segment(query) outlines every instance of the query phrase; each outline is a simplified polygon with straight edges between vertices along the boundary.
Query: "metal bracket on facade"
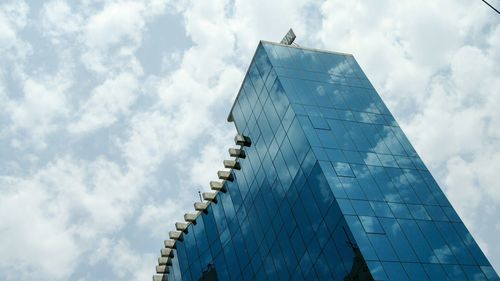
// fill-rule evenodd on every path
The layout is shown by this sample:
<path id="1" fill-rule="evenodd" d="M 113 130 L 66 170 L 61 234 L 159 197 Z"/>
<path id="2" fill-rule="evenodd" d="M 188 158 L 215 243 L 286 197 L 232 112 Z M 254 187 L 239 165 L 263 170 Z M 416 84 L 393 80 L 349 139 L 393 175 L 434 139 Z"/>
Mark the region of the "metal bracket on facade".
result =
<path id="1" fill-rule="evenodd" d="M 240 134 L 237 134 L 234 139 L 236 145 L 238 145 L 250 147 L 251 145 L 251 141 L 249 137 L 244 136 Z"/>
<path id="2" fill-rule="evenodd" d="M 243 149 L 233 148 L 229 148 L 229 155 L 232 157 L 240 158 L 244 159 L 246 156 L 245 151 Z"/>
<path id="3" fill-rule="evenodd" d="M 241 167 L 239 163 L 240 162 L 238 162 L 234 160 L 224 160 L 223 163 L 225 168 L 227 168 L 239 170 L 241 169 Z"/>
<path id="4" fill-rule="evenodd" d="M 231 181 L 233 181 L 233 177 L 231 171 L 218 171 L 218 178 L 221 179 Z"/>
<path id="5" fill-rule="evenodd" d="M 226 192 L 226 190 L 225 185 L 223 180 L 223 182 L 211 181 L 210 184 L 211 189 L 217 191 Z"/>

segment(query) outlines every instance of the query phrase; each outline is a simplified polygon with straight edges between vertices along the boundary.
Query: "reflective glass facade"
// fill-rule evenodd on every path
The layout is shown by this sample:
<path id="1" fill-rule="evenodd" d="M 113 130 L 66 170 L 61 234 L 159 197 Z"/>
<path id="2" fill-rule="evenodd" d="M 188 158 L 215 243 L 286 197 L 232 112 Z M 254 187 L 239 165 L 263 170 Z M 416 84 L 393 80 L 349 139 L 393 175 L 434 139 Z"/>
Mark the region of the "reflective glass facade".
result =
<path id="1" fill-rule="evenodd" d="M 168 274 L 164 280 L 309 280 L 500 280 L 498 276 L 387 108 L 358 65 L 352 55 L 312 50 L 261 41 L 258 47 L 230 114 L 239 134 L 250 137 L 252 144 L 244 148 L 246 158 L 237 158 L 240 168 L 231 170 L 232 180 L 222 181 L 227 192 L 218 192 L 215 199 L 186 229 L 175 243 Z"/>

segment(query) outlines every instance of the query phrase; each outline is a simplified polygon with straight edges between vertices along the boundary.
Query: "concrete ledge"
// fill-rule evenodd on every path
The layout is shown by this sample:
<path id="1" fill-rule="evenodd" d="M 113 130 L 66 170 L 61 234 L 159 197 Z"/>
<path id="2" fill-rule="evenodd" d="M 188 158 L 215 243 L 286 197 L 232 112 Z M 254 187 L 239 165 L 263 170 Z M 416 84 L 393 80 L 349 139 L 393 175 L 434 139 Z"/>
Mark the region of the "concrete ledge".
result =
<path id="1" fill-rule="evenodd" d="M 156 272 L 160 274 L 162 274 L 169 273 L 169 269 L 168 266 L 164 265 L 159 265 L 157 266 L 156 267 Z"/>
<path id="2" fill-rule="evenodd" d="M 224 160 L 223 163 L 225 168 L 240 170 L 241 168 L 240 164 L 238 164 L 240 163 L 234 160 Z"/>
<path id="3" fill-rule="evenodd" d="M 173 258 L 174 256 L 173 250 L 169 248 L 163 248 L 160 250 L 161 256 L 162 257 L 168 257 Z"/>
<path id="4" fill-rule="evenodd" d="M 182 232 L 178 231 L 170 231 L 169 234 L 169 238 L 175 240 L 181 240 L 182 242 Z"/>
<path id="5" fill-rule="evenodd" d="M 153 281 L 168 281 L 167 275 L 163 275 L 164 274 L 160 275 L 153 275 Z"/>
<path id="6" fill-rule="evenodd" d="M 178 231 L 182 231 L 183 232 L 187 229 L 188 225 L 188 223 L 177 222 L 176 221 L 175 226 Z"/>
<path id="7" fill-rule="evenodd" d="M 212 202 L 216 202 L 216 197 L 217 193 L 215 192 L 203 192 L 202 195 L 204 200 L 210 201 Z"/>
<path id="8" fill-rule="evenodd" d="M 225 189 L 224 181 L 220 182 L 216 181 L 211 181 L 210 184 L 211 189 L 217 191 L 226 192 L 226 187 Z"/>
<path id="9" fill-rule="evenodd" d="M 237 134 L 234 139 L 236 145 L 246 146 L 249 147 L 251 146 L 251 142 L 250 138 L 239 134 Z"/>
<path id="10" fill-rule="evenodd" d="M 233 177 L 231 171 L 218 171 L 218 178 L 224 180 L 233 181 Z"/>
<path id="11" fill-rule="evenodd" d="M 169 239 L 167 240 L 165 240 L 164 243 L 165 247 L 168 248 L 174 249 L 176 248 L 175 244 L 175 240 Z"/>
<path id="12" fill-rule="evenodd" d="M 195 210 L 200 211 L 205 211 L 205 213 L 208 206 L 208 203 L 202 202 L 195 202 L 194 204 Z"/>
<path id="13" fill-rule="evenodd" d="M 194 224 L 199 214 L 199 212 L 195 212 L 197 213 L 188 213 L 184 214 L 184 220 L 187 222 L 193 223 Z"/>
<path id="14" fill-rule="evenodd" d="M 158 264 L 161 265 L 172 265 L 172 261 L 170 257 L 159 257 L 158 260 Z"/>
<path id="15" fill-rule="evenodd" d="M 229 154 L 231 157 L 242 158 L 242 159 L 246 158 L 246 155 L 244 150 L 243 149 L 233 148 L 229 148 Z"/>

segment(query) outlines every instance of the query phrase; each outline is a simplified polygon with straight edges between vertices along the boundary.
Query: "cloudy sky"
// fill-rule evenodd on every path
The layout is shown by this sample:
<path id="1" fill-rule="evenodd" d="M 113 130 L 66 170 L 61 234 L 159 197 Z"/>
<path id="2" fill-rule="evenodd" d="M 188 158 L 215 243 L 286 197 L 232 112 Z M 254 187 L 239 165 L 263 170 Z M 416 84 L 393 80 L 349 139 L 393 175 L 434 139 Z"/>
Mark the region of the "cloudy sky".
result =
<path id="1" fill-rule="evenodd" d="M 187 1 L 165 0 L 121 1 L 27 1 L 0 1 L 0 280 L 149 280 L 166 234 L 198 198 L 197 190 L 208 190 L 208 181 L 215 179 L 236 130 L 225 119 L 259 39 L 279 41 L 290 27 L 295 28 L 299 45 L 354 54 L 496 269 L 500 269 L 500 178 L 500 16 L 479 0 L 393 1 L 219 0 Z M 500 0 L 491 0 L 492 4 L 500 5 Z"/>

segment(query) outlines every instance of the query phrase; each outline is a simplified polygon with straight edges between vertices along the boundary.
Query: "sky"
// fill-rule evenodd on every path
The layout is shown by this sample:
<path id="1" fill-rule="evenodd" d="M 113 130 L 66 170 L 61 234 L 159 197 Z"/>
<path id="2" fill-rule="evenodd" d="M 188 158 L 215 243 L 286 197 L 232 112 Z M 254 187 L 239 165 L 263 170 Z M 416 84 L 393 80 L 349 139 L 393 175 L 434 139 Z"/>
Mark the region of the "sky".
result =
<path id="1" fill-rule="evenodd" d="M 279 42 L 291 26 L 295 30 L 298 45 L 353 54 L 389 108 L 495 268 L 500 271 L 500 177 L 500 16 L 479 0 L 408 1 L 404 0 L 359 1 L 257 0 L 231 0 L 39 1 L 0 1 L 0 254 L 0 280 L 150 280 L 164 239 L 198 198 L 198 190 L 206 191 L 222 165 L 236 131 L 226 118 L 259 40 Z M 500 0 L 491 0 L 499 8 Z"/>

